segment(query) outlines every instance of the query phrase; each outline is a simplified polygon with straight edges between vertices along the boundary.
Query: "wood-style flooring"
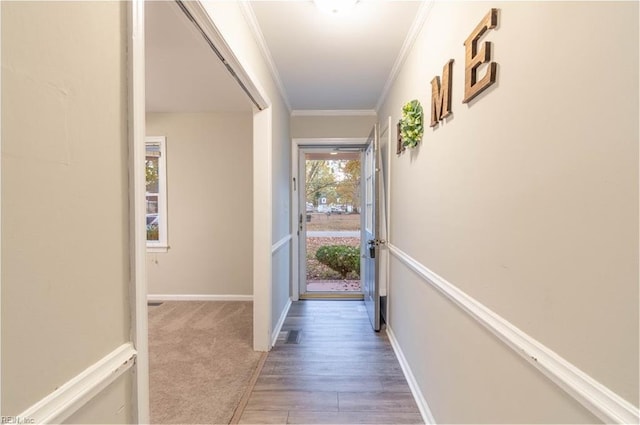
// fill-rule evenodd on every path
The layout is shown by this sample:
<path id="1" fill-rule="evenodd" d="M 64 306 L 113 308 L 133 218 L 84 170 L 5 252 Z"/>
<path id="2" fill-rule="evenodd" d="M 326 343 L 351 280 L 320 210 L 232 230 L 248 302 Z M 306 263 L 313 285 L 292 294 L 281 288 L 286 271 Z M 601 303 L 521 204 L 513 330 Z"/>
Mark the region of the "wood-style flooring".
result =
<path id="1" fill-rule="evenodd" d="M 372 329 L 362 301 L 326 300 L 306 300 L 293 303 L 287 317 L 276 345 L 269 354 L 263 368 L 240 419 L 240 424 L 413 424 L 424 423 L 384 330 L 376 334 Z M 288 331 L 299 331 L 298 343 Z"/>

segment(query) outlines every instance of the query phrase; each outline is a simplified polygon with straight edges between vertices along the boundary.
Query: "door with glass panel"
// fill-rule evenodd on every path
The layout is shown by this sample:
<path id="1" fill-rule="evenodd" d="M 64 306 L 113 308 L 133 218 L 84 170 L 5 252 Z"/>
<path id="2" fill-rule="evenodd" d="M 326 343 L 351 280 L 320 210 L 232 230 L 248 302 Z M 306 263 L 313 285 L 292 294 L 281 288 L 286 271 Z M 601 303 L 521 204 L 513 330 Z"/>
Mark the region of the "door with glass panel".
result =
<path id="1" fill-rule="evenodd" d="M 340 146 L 308 147 L 300 149 L 299 164 L 299 180 L 300 184 L 299 199 L 298 231 L 300 251 L 299 271 L 300 298 L 362 298 L 360 271 L 362 211 L 361 194 L 362 145 L 357 146 Z"/>
<path id="2" fill-rule="evenodd" d="M 368 139 L 364 154 L 362 173 L 363 185 L 362 195 L 363 215 L 363 228 L 361 264 L 362 274 L 362 285 L 365 307 L 373 328 L 376 332 L 380 330 L 380 296 L 378 270 L 378 247 L 381 242 L 378 238 L 378 205 L 376 200 L 378 191 L 378 181 L 377 177 L 378 167 L 377 162 L 378 158 L 377 151 L 378 146 L 377 137 L 377 127 L 373 128 Z"/>

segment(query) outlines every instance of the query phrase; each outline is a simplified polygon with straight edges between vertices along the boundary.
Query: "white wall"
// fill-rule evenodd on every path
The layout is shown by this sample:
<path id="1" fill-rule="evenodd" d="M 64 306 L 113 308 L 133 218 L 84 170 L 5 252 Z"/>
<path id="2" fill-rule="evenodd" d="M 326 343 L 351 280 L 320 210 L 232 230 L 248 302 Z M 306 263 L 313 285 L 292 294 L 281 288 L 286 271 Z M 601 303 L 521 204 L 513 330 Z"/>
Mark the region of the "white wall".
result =
<path id="1" fill-rule="evenodd" d="M 17 415 L 43 398 L 130 339 L 127 103 L 126 4 L 118 2 L 2 2 L 2 257 L 2 415 Z M 122 393 L 122 382 L 116 382 L 121 401 L 106 401 L 100 413 L 90 414 L 94 420 L 106 423 L 131 421 L 130 392 Z"/>
<path id="2" fill-rule="evenodd" d="M 427 128 L 420 148 L 391 159 L 391 243 L 637 407 L 638 395 L 638 3 L 601 2 L 434 2 L 426 23 L 378 115 L 398 121 L 403 103 L 415 98 L 422 102 L 428 123 L 430 110 L 430 82 L 453 57 L 453 116 L 434 130 Z M 397 255 L 391 261 L 390 324 L 436 420 L 442 423 L 481 422 L 595 422 L 590 413 L 408 268 Z M 493 58 L 499 63 L 498 83 L 469 104 L 462 104 L 465 66 L 463 42 L 491 7 L 500 8 L 500 25 L 485 37 L 493 43 Z"/>
<path id="3" fill-rule="evenodd" d="M 252 117 L 251 113 L 147 113 L 147 136 L 167 136 L 168 208 L 168 253 L 147 253 L 147 266 L 149 294 L 214 295 L 252 295 Z"/>

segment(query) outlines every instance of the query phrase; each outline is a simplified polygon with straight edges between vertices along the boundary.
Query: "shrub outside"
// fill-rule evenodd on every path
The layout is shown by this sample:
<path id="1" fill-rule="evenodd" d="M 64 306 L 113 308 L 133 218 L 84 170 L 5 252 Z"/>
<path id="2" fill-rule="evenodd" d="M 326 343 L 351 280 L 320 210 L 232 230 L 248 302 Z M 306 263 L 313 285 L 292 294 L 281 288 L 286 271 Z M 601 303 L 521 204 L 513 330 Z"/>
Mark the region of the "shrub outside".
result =
<path id="1" fill-rule="evenodd" d="M 316 254 L 316 259 L 321 263 L 341 274 L 341 279 L 346 279 L 348 274 L 352 271 L 359 279 L 360 269 L 360 250 L 356 247 L 344 245 L 329 245 L 318 248 Z"/>

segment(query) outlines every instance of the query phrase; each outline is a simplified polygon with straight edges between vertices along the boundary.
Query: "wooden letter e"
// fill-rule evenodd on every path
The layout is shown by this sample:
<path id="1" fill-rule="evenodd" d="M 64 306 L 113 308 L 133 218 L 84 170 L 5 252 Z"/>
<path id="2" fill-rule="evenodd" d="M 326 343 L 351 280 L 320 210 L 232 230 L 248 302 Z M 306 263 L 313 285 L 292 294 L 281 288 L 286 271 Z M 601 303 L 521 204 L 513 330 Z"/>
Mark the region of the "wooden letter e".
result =
<path id="1" fill-rule="evenodd" d="M 478 41 L 483 34 L 489 29 L 496 28 L 498 21 L 498 10 L 492 8 L 488 14 L 484 17 L 464 43 L 465 49 L 465 90 L 463 103 L 469 102 L 496 81 L 497 67 L 497 62 L 490 62 L 489 67 L 484 77 L 480 79 L 477 78 L 477 71 L 481 64 L 491 61 L 491 42 L 485 42 L 479 50 L 478 47 Z"/>

